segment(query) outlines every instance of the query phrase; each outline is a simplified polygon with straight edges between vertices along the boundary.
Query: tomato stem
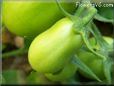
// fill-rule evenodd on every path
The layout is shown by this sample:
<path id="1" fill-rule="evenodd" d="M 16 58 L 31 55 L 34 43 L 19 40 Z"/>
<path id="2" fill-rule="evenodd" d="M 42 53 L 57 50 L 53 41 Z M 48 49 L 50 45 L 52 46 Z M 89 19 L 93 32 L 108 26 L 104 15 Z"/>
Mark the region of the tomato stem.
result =
<path id="1" fill-rule="evenodd" d="M 78 4 L 79 7 L 78 8 L 76 11 L 75 15 L 80 17 L 83 13 L 83 12 L 88 10 L 85 8 L 89 7 L 87 5 L 88 3 L 91 7 L 91 4 L 89 0 L 81 0 Z M 84 15 L 85 15 L 85 14 L 84 13 Z"/>
<path id="2" fill-rule="evenodd" d="M 73 15 L 72 15 L 66 11 L 65 11 L 61 5 L 58 0 L 56 0 L 56 2 L 59 8 L 63 14 L 64 15 L 72 20 L 73 19 Z"/>
<path id="3" fill-rule="evenodd" d="M 97 13 L 97 11 L 91 4 L 89 0 L 82 0 L 81 4 L 83 5 L 81 7 L 80 5 L 77 9 L 75 14 L 73 15 L 64 10 L 62 6 L 61 5 L 58 0 L 56 0 L 58 6 L 62 13 L 67 17 L 71 19 L 74 23 L 75 24 L 77 25 L 78 24 L 77 23 L 81 25 L 79 25 L 78 26 L 82 25 L 80 26 L 84 26 L 90 22 L 88 21 L 91 21 L 96 13 Z M 79 22 L 78 19 L 82 21 L 79 23 L 77 22 Z M 89 7 L 88 5 L 89 3 Z M 88 15 L 85 15 L 86 14 Z"/>
<path id="4" fill-rule="evenodd" d="M 88 11 L 88 15 L 81 19 L 84 19 L 82 20 L 83 22 L 84 27 L 86 25 L 92 20 L 94 16 L 97 12 L 97 10 L 96 9 L 92 7 L 93 8 L 88 8 L 89 10 Z"/>
<path id="5" fill-rule="evenodd" d="M 87 35 L 85 31 L 81 31 L 80 33 L 84 42 L 87 47 L 93 54 L 97 55 L 97 56 L 105 61 L 106 61 L 106 60 L 105 56 L 100 54 L 93 50 L 90 44 L 89 43 L 88 38 L 87 40 Z"/>
<path id="6" fill-rule="evenodd" d="M 87 25 L 93 18 L 94 16 L 97 12 L 96 8 L 91 5 L 90 0 L 82 0 L 81 4 L 80 2 L 79 5 L 78 10 L 77 8 L 75 15 L 74 13 L 74 18 L 73 18 L 76 22 L 77 23 L 76 19 L 78 18 L 77 17 L 81 19 L 82 25 L 83 26 Z M 75 18 L 75 17 L 76 17 L 76 18 Z"/>

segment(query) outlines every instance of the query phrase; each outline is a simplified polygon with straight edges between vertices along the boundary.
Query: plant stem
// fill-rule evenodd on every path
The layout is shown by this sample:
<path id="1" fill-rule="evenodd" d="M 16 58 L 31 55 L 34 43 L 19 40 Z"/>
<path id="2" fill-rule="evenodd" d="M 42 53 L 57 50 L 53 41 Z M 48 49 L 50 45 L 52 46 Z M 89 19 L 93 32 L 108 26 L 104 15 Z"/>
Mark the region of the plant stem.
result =
<path id="1" fill-rule="evenodd" d="M 93 7 L 89 8 L 88 9 L 88 15 L 81 19 L 84 19 L 82 20 L 83 22 L 84 27 L 86 25 L 92 20 L 94 16 L 97 12 L 97 10 Z"/>
<path id="2" fill-rule="evenodd" d="M 79 3 L 79 7 L 77 9 L 75 14 L 74 15 L 74 20 L 76 23 L 80 21 L 76 21 L 77 17 L 81 19 L 82 24 L 80 25 L 84 26 L 88 24 L 94 17 L 94 16 L 97 12 L 96 8 L 91 5 L 90 0 L 83 0 Z"/>
<path id="3" fill-rule="evenodd" d="M 5 53 L 2 54 L 2 58 L 5 58 L 18 55 L 23 55 L 21 54 L 27 53 L 28 50 L 23 48 L 20 48 L 20 49 L 9 52 Z"/>

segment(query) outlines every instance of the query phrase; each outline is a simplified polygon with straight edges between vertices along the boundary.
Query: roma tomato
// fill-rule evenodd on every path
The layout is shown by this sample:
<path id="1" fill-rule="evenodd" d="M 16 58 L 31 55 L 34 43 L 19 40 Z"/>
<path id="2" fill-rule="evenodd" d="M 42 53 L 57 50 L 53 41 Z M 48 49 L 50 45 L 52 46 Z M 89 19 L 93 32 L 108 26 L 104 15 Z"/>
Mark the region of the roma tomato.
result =
<path id="1" fill-rule="evenodd" d="M 47 1 L 43 0 L 38 1 L 28 0 L 30 1 L 16 0 L 10 1 L 6 0 L 8 1 L 3 1 L 2 10 L 3 22 L 5 25 L 9 30 L 10 31 L 15 34 L 21 36 L 35 36 L 44 31 L 54 24 L 55 22 L 63 17 L 64 17 L 61 12 L 57 5 L 55 0 L 51 0 Z M 64 2 L 61 2 L 62 7 L 69 12 L 73 12 L 75 8 L 75 4 L 72 3 L 74 2 L 68 3 L 64 1 L 66 0 L 60 0 Z"/>
<path id="2" fill-rule="evenodd" d="M 75 74 L 77 70 L 77 69 L 76 65 L 70 62 L 71 63 L 69 63 L 66 65 L 65 66 L 59 73 L 55 74 L 49 73 L 51 74 L 45 74 L 45 75 L 49 80 L 54 81 L 62 81 L 67 80 L 73 77 L 74 74 L 75 76 Z"/>
<path id="3" fill-rule="evenodd" d="M 29 63 L 30 63 L 33 69 L 39 72 L 48 73 L 54 73 L 60 70 L 64 67 L 64 65 L 68 63 L 71 58 L 69 57 L 74 54 L 76 50 L 80 48 L 83 42 L 81 35 L 75 32 L 73 26 L 73 22 L 68 18 L 64 18 L 60 20 L 54 24 L 51 28 L 37 36 L 33 41 L 30 46 L 28 54 Z"/>
<path id="4" fill-rule="evenodd" d="M 80 61 L 82 61 L 96 74 L 100 79 L 104 80 L 105 78 L 104 72 L 103 69 L 103 60 L 102 59 L 98 59 L 95 57 L 97 56 L 92 53 L 84 50 L 81 50 L 77 52 L 78 57 L 82 60 Z M 109 37 L 103 37 L 105 41 L 109 44 L 110 48 L 112 48 L 113 44 L 113 39 Z M 97 49 L 98 47 L 99 46 L 95 46 L 95 39 L 93 37 L 92 39 L 91 37 L 90 42 L 92 45 L 93 47 L 94 45 Z M 85 73 L 81 70 L 79 70 L 82 75 L 88 78 L 94 79 L 93 78 Z M 107 52 L 111 50 L 109 49 L 107 49 Z"/>

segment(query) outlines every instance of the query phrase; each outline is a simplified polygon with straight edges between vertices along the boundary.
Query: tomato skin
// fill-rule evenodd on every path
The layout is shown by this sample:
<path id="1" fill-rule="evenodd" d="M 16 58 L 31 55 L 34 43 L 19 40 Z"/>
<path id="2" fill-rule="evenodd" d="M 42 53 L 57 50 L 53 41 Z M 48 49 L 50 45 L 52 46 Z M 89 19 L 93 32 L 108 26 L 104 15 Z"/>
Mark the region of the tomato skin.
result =
<path id="1" fill-rule="evenodd" d="M 74 74 L 76 73 L 77 69 L 76 65 L 72 63 L 68 63 L 58 74 L 54 74 L 50 73 L 51 74 L 45 74 L 45 75 L 49 80 L 54 81 L 62 81 L 67 80 L 73 77 Z"/>
<path id="2" fill-rule="evenodd" d="M 3 6 L 2 14 L 3 16 L 3 22 L 5 25 L 9 30 L 10 31 L 15 34 L 21 36 L 35 36 L 39 34 L 47 29 L 57 21 L 63 17 L 65 16 L 61 13 L 61 12 L 56 3 L 55 0 L 49 1 L 51 2 L 39 1 L 34 1 L 30 0 L 28 1 L 24 1 L 20 0 L 22 1 L 14 0 L 16 1 L 4 1 L 2 6 Z M 71 3 L 64 3 L 66 2 L 62 3 L 63 8 L 67 11 L 69 12 L 73 12 L 75 7 L 73 4 L 73 2 Z M 66 0 L 61 0 L 64 1 Z"/>
<path id="3" fill-rule="evenodd" d="M 69 62 L 71 55 L 74 55 L 72 54 L 76 52 L 75 51 L 81 47 L 82 43 L 83 43 L 82 38 L 80 34 L 76 34 L 74 31 L 74 28 L 72 27 L 73 23 L 70 19 L 66 18 L 64 18 L 55 23 L 52 27 L 35 38 L 31 44 L 29 49 L 28 56 L 29 62 L 34 70 L 45 73 L 53 73 L 58 71 L 63 68 L 65 64 Z"/>
<path id="4" fill-rule="evenodd" d="M 90 52 L 83 50 L 81 50 L 77 52 L 78 57 L 82 60 L 80 61 L 82 61 L 96 74 L 100 79 L 104 80 L 105 78 L 104 72 L 103 69 L 103 60 L 101 59 L 97 59 L 97 56 Z M 108 46 L 112 46 L 113 42 L 113 39 L 109 37 L 104 37 L 106 36 L 103 37 L 105 41 L 110 45 Z M 81 70 L 78 71 L 84 76 L 88 78 L 93 79 L 92 77 L 85 73 Z M 93 47 L 94 45 L 97 49 L 98 46 L 95 46 L 95 41 L 92 37 L 90 40 L 90 44 L 91 43 Z M 107 49 L 107 53 L 108 51 L 109 50 L 111 49 Z"/>

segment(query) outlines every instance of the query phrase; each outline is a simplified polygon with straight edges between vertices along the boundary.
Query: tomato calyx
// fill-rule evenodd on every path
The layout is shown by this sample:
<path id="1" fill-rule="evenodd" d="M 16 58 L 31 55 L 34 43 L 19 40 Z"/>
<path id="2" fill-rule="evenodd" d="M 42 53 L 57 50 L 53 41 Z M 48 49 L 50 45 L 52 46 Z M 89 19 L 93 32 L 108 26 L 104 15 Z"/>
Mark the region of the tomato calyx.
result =
<path id="1" fill-rule="evenodd" d="M 65 16 L 72 20 L 74 24 L 74 26 L 77 26 L 75 28 L 82 26 L 83 27 L 87 25 L 93 18 L 94 16 L 97 12 L 96 8 L 95 8 L 91 5 L 90 1 L 88 0 L 88 2 L 84 0 L 82 0 L 82 2 L 81 3 L 85 6 L 79 6 L 76 11 L 74 15 L 69 13 L 63 9 L 63 8 L 60 4 L 58 0 L 56 0 L 58 6 L 61 11 L 64 15 Z M 84 4 L 90 4 L 89 6 Z M 86 14 L 88 15 L 85 15 Z M 79 22 L 80 21 L 82 22 Z M 81 29 L 81 28 L 80 27 L 80 29 Z"/>

